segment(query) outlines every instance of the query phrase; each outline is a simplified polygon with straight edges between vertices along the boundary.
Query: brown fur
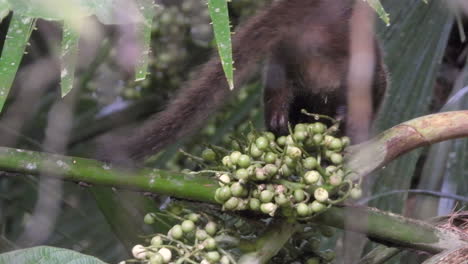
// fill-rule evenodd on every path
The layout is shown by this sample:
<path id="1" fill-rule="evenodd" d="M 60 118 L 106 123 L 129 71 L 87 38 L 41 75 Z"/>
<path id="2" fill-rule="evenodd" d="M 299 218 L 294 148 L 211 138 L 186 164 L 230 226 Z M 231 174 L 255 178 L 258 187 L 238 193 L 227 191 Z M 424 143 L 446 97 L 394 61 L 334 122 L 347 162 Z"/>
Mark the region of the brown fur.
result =
<path id="1" fill-rule="evenodd" d="M 277 133 L 285 133 L 289 122 L 294 123 L 300 121 L 299 110 L 305 108 L 312 112 L 336 116 L 341 106 L 346 106 L 346 86 L 349 58 L 349 26 L 354 0 L 283 0 L 273 4 L 249 20 L 237 30 L 233 37 L 233 56 L 236 68 L 234 79 L 238 90 L 255 70 L 261 60 L 267 58 L 268 64 L 265 74 L 266 79 L 264 100 L 267 128 Z M 187 83 L 164 111 L 157 113 L 129 136 L 124 138 L 116 138 L 107 134 L 99 140 L 100 153 L 105 155 L 97 158 L 114 160 L 125 158 L 139 160 L 162 149 L 169 144 L 198 130 L 210 116 L 224 103 L 230 92 L 221 67 L 219 57 L 216 55 L 200 69 L 195 78 Z M 382 75 L 383 67 L 376 67 L 376 75 Z M 380 57 L 380 51 L 376 50 L 377 56 Z M 123 143 L 115 145 L 119 141 Z"/>

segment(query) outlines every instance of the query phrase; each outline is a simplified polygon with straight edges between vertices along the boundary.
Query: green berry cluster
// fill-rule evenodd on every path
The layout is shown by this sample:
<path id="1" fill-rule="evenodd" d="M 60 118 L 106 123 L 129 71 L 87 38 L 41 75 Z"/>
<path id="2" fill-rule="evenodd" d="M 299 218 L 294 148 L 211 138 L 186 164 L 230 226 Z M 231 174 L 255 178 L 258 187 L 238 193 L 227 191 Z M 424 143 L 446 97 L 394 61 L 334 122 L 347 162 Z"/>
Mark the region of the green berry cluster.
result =
<path id="1" fill-rule="evenodd" d="M 199 214 L 191 213 L 183 217 L 177 217 L 181 222 L 175 225 L 168 231 L 167 235 L 162 234 L 158 234 L 152 237 L 149 246 L 135 245 L 132 250 L 133 257 L 141 263 L 150 264 L 179 263 L 180 264 L 184 263 L 221 264 L 235 264 L 234 260 L 228 253 L 218 246 L 218 242 L 215 238 L 220 235 L 222 231 L 217 223 L 202 216 Z M 157 218 L 157 214 L 150 213 L 145 216 L 144 221 L 147 224 L 154 224 Z"/>
<path id="2" fill-rule="evenodd" d="M 361 192 L 358 184 L 353 183 L 348 175 L 350 174 L 343 165 L 343 149 L 350 144 L 349 137 L 336 137 L 337 130 L 335 126 L 328 128 L 323 122 L 297 124 L 291 131 L 289 135 L 277 137 L 271 132 L 259 133 L 253 130 L 245 138 L 233 139 L 235 150 L 223 154 L 216 148 L 208 148 L 203 151 L 201 159 L 208 164 L 212 164 L 220 185 L 215 194 L 215 199 L 223 205 L 224 210 L 249 210 L 256 211 L 273 216 L 279 210 L 283 216 L 302 218 L 308 217 L 323 211 L 332 204 L 340 202 L 351 195 L 355 198 L 359 197 Z"/>

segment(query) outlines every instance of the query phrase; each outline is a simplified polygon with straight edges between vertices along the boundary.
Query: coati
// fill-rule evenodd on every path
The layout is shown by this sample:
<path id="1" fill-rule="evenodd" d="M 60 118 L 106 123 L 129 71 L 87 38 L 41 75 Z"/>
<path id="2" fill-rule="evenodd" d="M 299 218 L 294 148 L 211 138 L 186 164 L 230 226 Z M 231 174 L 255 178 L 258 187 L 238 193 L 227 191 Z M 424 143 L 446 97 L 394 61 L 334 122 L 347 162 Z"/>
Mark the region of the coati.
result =
<path id="1" fill-rule="evenodd" d="M 277 134 L 287 133 L 288 122 L 294 124 L 301 121 L 304 117 L 299 111 L 304 108 L 311 112 L 334 116 L 341 115 L 346 117 L 347 97 L 347 76 L 350 58 L 350 22 L 355 4 L 355 0 L 281 0 L 273 3 L 253 17 L 237 30 L 233 36 L 233 57 L 235 65 L 234 81 L 238 89 L 253 73 L 262 59 L 266 60 L 264 88 L 264 103 L 266 128 Z M 217 54 L 200 68 L 195 78 L 188 82 L 162 112 L 156 114 L 127 136 L 122 138 L 105 135 L 98 140 L 99 158 L 106 160 L 140 160 L 159 151 L 169 144 L 196 131 L 225 101 L 232 93 L 229 89 Z M 374 110 L 379 104 L 386 86 L 386 75 L 378 44 L 374 46 L 372 52 L 375 58 L 375 65 L 372 76 L 372 105 Z"/>

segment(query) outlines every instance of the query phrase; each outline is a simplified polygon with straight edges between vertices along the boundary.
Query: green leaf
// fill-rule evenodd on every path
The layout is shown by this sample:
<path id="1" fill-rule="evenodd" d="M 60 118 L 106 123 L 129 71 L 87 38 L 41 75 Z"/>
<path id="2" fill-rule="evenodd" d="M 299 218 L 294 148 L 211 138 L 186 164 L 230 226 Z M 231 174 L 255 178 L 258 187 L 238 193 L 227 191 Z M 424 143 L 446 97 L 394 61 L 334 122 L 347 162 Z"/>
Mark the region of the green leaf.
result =
<path id="1" fill-rule="evenodd" d="M 388 13 L 385 10 L 380 1 L 381 0 L 364 0 L 367 1 L 370 6 L 376 11 L 382 21 L 388 26 L 390 25 L 390 17 Z"/>
<path id="2" fill-rule="evenodd" d="M 46 246 L 39 246 L 41 247 L 36 247 L 18 250 L 2 254 L 0 254 L 0 264 L 13 264 L 11 263 L 20 264 L 61 264 L 65 263 L 88 264 L 106 264 L 95 257 L 85 255 L 71 250 L 59 248 L 50 247 Z"/>
<path id="3" fill-rule="evenodd" d="M 85 1 L 71 1 L 49 0 L 7 0 L 9 3 L 13 12 L 25 16 L 29 17 L 40 18 L 48 20 L 56 20 L 73 19 L 78 17 L 82 17 L 92 15 L 92 9 L 85 6 Z M 103 0 L 102 7 L 108 7 L 106 4 L 109 0 Z"/>
<path id="4" fill-rule="evenodd" d="M 28 17 L 40 18 L 48 20 L 65 20 L 71 22 L 84 17 L 94 15 L 103 23 L 108 24 L 134 23 L 143 21 L 143 17 L 137 7 L 134 1 L 104 0 L 78 0 L 74 1 L 52 0 L 6 0 L 10 5 L 12 11 Z"/>
<path id="5" fill-rule="evenodd" d="M 79 36 L 79 31 L 77 27 L 72 25 L 65 21 L 63 28 L 63 33 L 61 47 L 61 57 L 62 61 L 61 74 L 61 84 L 62 98 L 72 89 L 74 80 L 74 74 L 77 61 L 78 52 Z M 77 23 L 74 25 L 78 25 L 81 23 Z"/>
<path id="6" fill-rule="evenodd" d="M 34 19 L 16 14 L 14 14 L 10 22 L 4 45 L 0 59 L 0 113 L 4 104 L 14 80 L 20 63 L 24 53 L 26 45 L 28 41 L 35 24 L 36 19 Z"/>
<path id="7" fill-rule="evenodd" d="M 10 5 L 8 1 L 6 0 L 0 0 L 0 22 L 9 14 L 10 10 Z"/>
<path id="8" fill-rule="evenodd" d="M 137 26 L 137 33 L 139 42 L 141 45 L 139 57 L 135 70 L 136 74 L 135 79 L 137 81 L 145 79 L 148 74 L 148 69 L 150 50 L 151 33 L 152 21 L 155 15 L 155 5 L 153 0 L 141 0 L 136 2 L 143 15 L 144 19 L 143 23 L 139 23 Z"/>
<path id="9" fill-rule="evenodd" d="M 214 29 L 214 33 L 220 57 L 222 66 L 228 82 L 230 89 L 234 89 L 233 76 L 233 68 L 232 51 L 231 36 L 227 4 L 226 0 L 208 0 L 208 6 Z"/>

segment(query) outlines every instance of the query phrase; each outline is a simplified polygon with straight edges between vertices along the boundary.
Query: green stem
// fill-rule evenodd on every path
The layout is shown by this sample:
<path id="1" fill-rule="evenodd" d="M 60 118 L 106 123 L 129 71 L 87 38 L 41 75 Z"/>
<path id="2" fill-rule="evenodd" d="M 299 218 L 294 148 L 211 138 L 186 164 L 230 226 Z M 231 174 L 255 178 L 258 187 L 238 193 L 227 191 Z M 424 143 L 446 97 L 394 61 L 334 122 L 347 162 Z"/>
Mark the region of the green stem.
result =
<path id="1" fill-rule="evenodd" d="M 45 172 L 51 176 L 60 178 L 64 180 L 107 186 L 157 193 L 182 198 L 200 201 L 215 203 L 214 194 L 217 187 L 217 183 L 215 179 L 205 177 L 182 174 L 147 168 L 133 171 L 125 170 L 100 162 L 93 160 L 24 150 L 0 147 L 0 170 L 28 174 L 37 175 L 42 172 Z"/>
<path id="2" fill-rule="evenodd" d="M 345 226 L 345 217 L 356 220 L 346 224 L 346 227 L 353 231 L 366 234 L 371 238 L 378 241 L 385 241 L 403 247 L 435 253 L 448 249 L 455 248 L 462 246 L 468 246 L 468 241 L 456 233 L 447 231 L 424 222 L 408 218 L 398 215 L 373 208 L 359 207 L 339 207 L 335 206 L 330 208 L 325 212 L 314 218 L 314 222 L 343 229 Z"/>

